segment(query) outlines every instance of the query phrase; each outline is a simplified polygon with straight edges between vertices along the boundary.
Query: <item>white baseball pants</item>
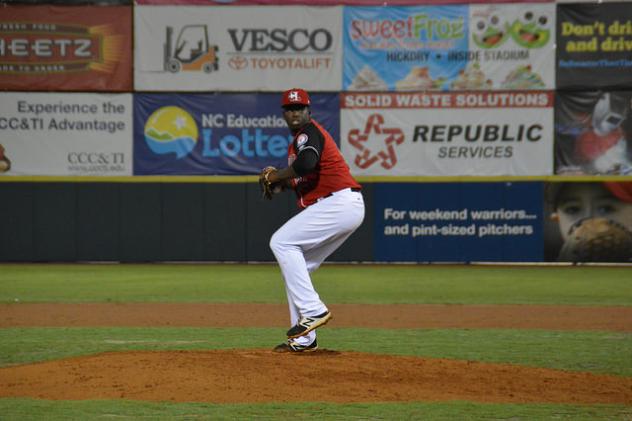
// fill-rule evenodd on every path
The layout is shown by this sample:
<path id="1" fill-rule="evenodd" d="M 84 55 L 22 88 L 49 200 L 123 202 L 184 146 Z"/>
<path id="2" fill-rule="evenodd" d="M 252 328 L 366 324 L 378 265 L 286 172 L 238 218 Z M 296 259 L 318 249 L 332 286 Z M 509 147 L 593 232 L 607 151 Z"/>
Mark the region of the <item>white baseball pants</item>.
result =
<path id="1" fill-rule="evenodd" d="M 291 326 L 295 326 L 301 317 L 318 315 L 328 310 L 314 288 L 309 274 L 318 268 L 324 260 L 338 248 L 363 222 L 365 210 L 362 194 L 347 188 L 334 193 L 330 196 L 322 199 L 302 211 L 290 219 L 272 235 L 270 242 L 270 246 L 280 266 L 285 283 L 290 313 Z M 310 344 L 316 337 L 316 333 L 313 331 L 304 336 L 294 340 L 304 345 Z"/>

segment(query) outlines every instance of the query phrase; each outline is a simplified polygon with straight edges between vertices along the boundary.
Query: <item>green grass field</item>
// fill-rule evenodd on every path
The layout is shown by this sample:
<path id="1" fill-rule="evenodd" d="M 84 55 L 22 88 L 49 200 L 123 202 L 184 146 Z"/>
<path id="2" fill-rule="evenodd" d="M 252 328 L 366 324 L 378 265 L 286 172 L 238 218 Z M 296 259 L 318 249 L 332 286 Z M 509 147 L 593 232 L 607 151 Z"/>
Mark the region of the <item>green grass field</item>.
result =
<path id="1" fill-rule="evenodd" d="M 337 265 L 325 265 L 313 276 L 317 289 L 327 304 L 344 303 L 546 304 L 589 306 L 632 306 L 632 267 L 537 267 Z M 60 265 L 35 265 L 1 264 L 0 269 L 0 303 L 61 302 L 232 302 L 283 303 L 286 297 L 278 269 L 275 265 Z M 53 401 L 30 399 L 0 398 L 0 420 L 49 419 L 299 419 L 314 417 L 321 419 L 472 419 L 499 420 L 566 419 L 571 420 L 632 419 L 632 407 L 613 405 L 484 404 L 465 402 L 425 402 L 340 405 L 314 402 L 295 404 L 241 404 L 237 405 L 154 403 L 130 401 Z M 632 377 L 632 334 L 616 332 L 585 332 L 493 329 L 414 329 L 398 330 L 337 328 L 333 325 L 319 332 L 319 341 L 335 345 L 338 350 L 497 362 L 611 374 Z M 216 328 L 0 328 L 0 367 L 107 351 L 254 348 L 268 348 L 276 344 L 283 332 L 272 328 L 239 329 Z"/>

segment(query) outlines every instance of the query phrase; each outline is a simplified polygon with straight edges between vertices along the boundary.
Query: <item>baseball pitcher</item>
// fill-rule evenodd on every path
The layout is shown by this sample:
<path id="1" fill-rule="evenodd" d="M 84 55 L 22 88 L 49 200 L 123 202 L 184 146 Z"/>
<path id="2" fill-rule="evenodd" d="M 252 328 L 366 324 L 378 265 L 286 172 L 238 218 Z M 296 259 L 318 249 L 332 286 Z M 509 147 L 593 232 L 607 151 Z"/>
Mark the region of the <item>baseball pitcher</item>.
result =
<path id="1" fill-rule="evenodd" d="M 309 93 L 301 89 L 291 89 L 283 93 L 281 103 L 285 120 L 294 137 L 288 148 L 288 167 L 281 169 L 267 167 L 262 170 L 259 178 L 264 197 L 270 199 L 282 190 L 290 188 L 295 191 L 301 212 L 289 220 L 274 233 L 270 241 L 270 246 L 280 267 L 285 283 L 290 314 L 291 327 L 287 332 L 287 340 L 274 348 L 274 352 L 307 352 L 317 350 L 316 329 L 331 320 L 332 315 L 315 290 L 309 274 L 317 269 L 325 259 L 337 249 L 362 223 L 365 211 L 361 187 L 351 175 L 349 169 L 332 137 L 321 125 L 311 118 Z"/>

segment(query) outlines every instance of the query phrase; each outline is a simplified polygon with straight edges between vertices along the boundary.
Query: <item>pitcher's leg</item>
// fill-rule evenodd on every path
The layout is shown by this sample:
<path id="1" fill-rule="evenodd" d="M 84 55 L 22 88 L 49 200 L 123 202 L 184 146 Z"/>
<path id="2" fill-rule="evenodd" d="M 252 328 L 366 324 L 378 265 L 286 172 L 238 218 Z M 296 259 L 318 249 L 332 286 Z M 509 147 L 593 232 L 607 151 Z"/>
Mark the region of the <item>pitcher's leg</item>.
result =
<path id="1" fill-rule="evenodd" d="M 318 269 L 325 259 L 341 246 L 352 233 L 351 231 L 342 235 L 337 236 L 322 244 L 305 252 L 304 255 L 309 273 L 310 273 Z"/>
<path id="2" fill-rule="evenodd" d="M 338 249 L 361 224 L 364 218 L 364 204 L 363 199 L 360 193 L 352 192 L 347 192 L 343 193 L 339 193 L 328 199 L 326 204 L 331 217 L 335 220 L 335 228 L 329 230 L 332 234 L 329 238 L 323 239 L 323 241 L 304 252 L 304 256 L 310 273 L 317 269 L 325 259 Z"/>
<path id="3" fill-rule="evenodd" d="M 313 240 L 309 238 L 309 233 L 304 233 L 301 229 L 305 222 L 307 209 L 286 222 L 271 238 L 270 246 L 281 269 L 285 281 L 288 297 L 298 310 L 301 317 L 317 315 L 327 311 L 326 307 L 313 287 L 303 252 L 304 244 L 308 244 Z"/>
<path id="4" fill-rule="evenodd" d="M 290 294 L 290 293 L 286 286 L 286 292 L 287 296 L 290 315 L 290 326 L 296 325 L 300 319 L 300 314 L 299 310 L 294 303 L 294 301 Z M 314 330 L 305 335 L 294 339 L 294 341 L 301 345 L 306 346 L 312 344 L 316 338 L 316 331 Z"/>

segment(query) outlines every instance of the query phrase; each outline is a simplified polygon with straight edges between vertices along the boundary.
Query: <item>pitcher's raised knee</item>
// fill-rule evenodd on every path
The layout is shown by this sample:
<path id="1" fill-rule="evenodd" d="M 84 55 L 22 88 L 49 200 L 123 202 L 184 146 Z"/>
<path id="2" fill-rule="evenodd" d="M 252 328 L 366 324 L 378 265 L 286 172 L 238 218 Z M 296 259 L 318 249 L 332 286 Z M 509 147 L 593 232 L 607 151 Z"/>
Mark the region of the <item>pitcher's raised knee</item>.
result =
<path id="1" fill-rule="evenodd" d="M 269 246 L 272 251 L 276 256 L 278 252 L 279 253 L 282 253 L 283 250 L 286 249 L 287 245 L 283 240 L 281 234 L 280 236 L 278 231 L 272 235 L 272 236 L 269 243 Z"/>

